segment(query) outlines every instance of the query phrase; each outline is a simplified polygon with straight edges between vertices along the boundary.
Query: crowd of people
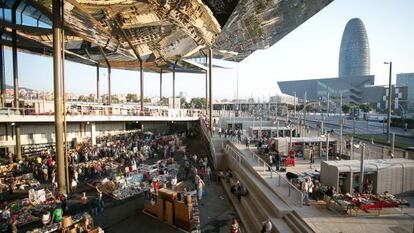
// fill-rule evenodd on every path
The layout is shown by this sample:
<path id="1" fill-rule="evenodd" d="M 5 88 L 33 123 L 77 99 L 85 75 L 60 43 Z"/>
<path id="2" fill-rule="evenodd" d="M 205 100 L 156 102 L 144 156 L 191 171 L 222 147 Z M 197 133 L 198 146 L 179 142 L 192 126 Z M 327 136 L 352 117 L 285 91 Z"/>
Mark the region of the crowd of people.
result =
<path id="1" fill-rule="evenodd" d="M 123 169 L 113 169 L 113 166 L 124 167 L 136 167 L 148 159 L 162 159 L 174 157 L 179 149 L 176 143 L 171 143 L 171 140 L 162 140 L 166 137 L 175 137 L 173 135 L 161 136 L 161 135 L 146 137 L 140 133 L 127 133 L 129 134 L 111 135 L 98 138 L 97 142 L 94 146 L 89 138 L 80 142 L 73 142 L 68 151 L 67 161 L 71 193 L 76 194 L 78 184 L 84 184 L 92 180 L 96 180 L 113 175 L 112 172 L 121 170 Z M 54 191 L 57 191 L 58 185 L 56 179 L 56 157 L 53 148 L 48 148 L 34 155 L 28 155 L 21 161 L 16 161 L 19 165 L 18 169 L 15 173 L 32 173 L 35 179 L 39 180 L 42 184 Z M 211 169 L 208 165 L 208 158 L 198 158 L 196 154 L 191 157 L 184 153 L 185 162 L 190 164 L 185 166 L 190 168 L 191 172 L 188 176 L 194 180 L 198 194 L 199 199 L 201 200 L 205 184 L 203 180 L 210 180 Z M 90 200 L 84 191 L 80 198 L 80 212 L 88 212 L 95 216 L 102 213 L 105 205 L 102 196 L 102 192 L 96 187 L 96 195 Z M 68 209 L 67 200 L 71 196 L 63 195 L 57 195 L 56 198 L 59 203 L 55 209 L 49 213 L 43 213 L 44 217 L 42 223 L 49 224 L 61 221 L 63 215 Z M 10 228 L 15 227 L 13 218 L 7 219 L 7 211 L 3 213 L 3 218 L 10 222 Z M 8 203 L 4 202 L 1 207 L 6 207 Z M 10 192 L 13 192 L 14 187 L 10 187 Z"/>

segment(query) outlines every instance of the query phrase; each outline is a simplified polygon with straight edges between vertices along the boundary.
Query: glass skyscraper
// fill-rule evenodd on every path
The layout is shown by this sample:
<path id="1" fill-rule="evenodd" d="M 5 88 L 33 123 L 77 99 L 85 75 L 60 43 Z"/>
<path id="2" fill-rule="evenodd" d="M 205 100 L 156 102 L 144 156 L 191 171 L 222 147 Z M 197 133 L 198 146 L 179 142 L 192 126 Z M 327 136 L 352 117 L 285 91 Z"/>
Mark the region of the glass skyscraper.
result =
<path id="1" fill-rule="evenodd" d="M 347 77 L 364 76 L 370 74 L 370 56 L 369 43 L 367 33 L 364 25 L 362 21 L 358 18 L 352 18 L 347 24 L 344 30 L 341 43 L 339 59 L 339 78 Z"/>

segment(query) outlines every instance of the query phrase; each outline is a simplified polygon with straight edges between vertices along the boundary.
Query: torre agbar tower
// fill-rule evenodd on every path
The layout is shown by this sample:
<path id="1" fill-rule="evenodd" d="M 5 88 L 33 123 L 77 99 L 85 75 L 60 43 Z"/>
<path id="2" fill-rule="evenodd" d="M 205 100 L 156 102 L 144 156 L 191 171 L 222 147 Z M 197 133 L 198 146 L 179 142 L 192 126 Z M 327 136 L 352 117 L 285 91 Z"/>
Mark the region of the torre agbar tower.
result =
<path id="1" fill-rule="evenodd" d="M 362 21 L 358 18 L 352 18 L 347 24 L 344 30 L 341 43 L 339 59 L 339 78 L 346 77 L 364 76 L 370 74 L 370 54 L 368 38 L 366 30 L 364 25 Z"/>

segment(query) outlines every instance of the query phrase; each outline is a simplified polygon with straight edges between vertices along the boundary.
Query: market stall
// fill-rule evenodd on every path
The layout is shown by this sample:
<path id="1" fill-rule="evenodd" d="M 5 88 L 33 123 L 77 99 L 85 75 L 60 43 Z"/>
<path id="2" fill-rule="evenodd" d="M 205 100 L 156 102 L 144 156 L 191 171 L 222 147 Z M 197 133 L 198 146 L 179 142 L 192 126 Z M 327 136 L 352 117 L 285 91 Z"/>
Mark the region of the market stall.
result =
<path id="1" fill-rule="evenodd" d="M 414 190 L 414 179 L 412 179 L 412 174 L 414 174 L 414 161 L 406 159 L 388 159 L 384 160 L 364 160 L 364 180 L 363 187 L 364 191 L 368 191 L 374 193 L 382 193 L 386 191 L 390 193 L 395 194 Z M 321 164 L 321 182 L 327 185 L 333 186 L 340 193 L 352 193 L 359 188 L 360 160 L 341 160 L 339 161 L 323 161 Z M 373 187 L 368 187 L 369 183 Z"/>
<path id="2" fill-rule="evenodd" d="M 107 195 L 117 200 L 122 200 L 139 194 L 148 189 L 152 180 L 158 180 L 160 187 L 168 186 L 172 178 L 178 174 L 179 166 L 173 159 L 167 159 L 165 160 L 159 160 L 156 164 L 150 165 L 142 164 L 135 169 L 126 166 L 124 171 L 116 174 L 116 176 L 106 177 L 102 179 L 89 182 L 88 185 L 97 189 Z"/>
<path id="3" fill-rule="evenodd" d="M 273 141 L 275 149 L 278 150 L 281 154 L 285 155 L 289 154 L 290 150 L 293 150 L 295 153 L 295 157 L 302 157 L 306 159 L 309 159 L 310 152 L 315 156 L 321 157 L 326 155 L 326 144 L 327 140 L 326 137 L 296 137 L 288 138 L 273 138 Z M 335 155 L 336 149 L 336 139 L 329 139 L 329 145 L 328 149 L 330 153 L 330 158 Z M 312 152 L 308 151 L 312 149 Z M 290 149 L 290 144 L 292 146 Z"/>
<path id="4" fill-rule="evenodd" d="M 63 232 L 82 232 L 105 233 L 100 227 L 94 225 L 92 216 L 85 212 L 86 213 L 81 213 L 71 216 L 64 216 L 61 223 L 54 223 L 44 226 L 40 228 L 35 228 L 27 233 L 40 233 Z"/>
<path id="5" fill-rule="evenodd" d="M 31 189 L 29 192 L 28 197 L 20 200 L 16 200 L 7 204 L 7 206 L 2 206 L 2 211 L 6 210 L 10 210 L 10 217 L 17 220 L 17 226 L 23 226 L 40 220 L 43 213 L 52 211 L 58 207 L 60 203 L 60 201 L 54 197 L 52 193 L 48 190 L 42 189 L 37 190 Z M 7 221 L 3 218 L 1 221 L 2 228 L 7 225 Z"/>
<path id="6" fill-rule="evenodd" d="M 262 136 L 263 135 L 267 135 L 267 137 L 290 137 L 291 132 L 292 130 L 292 137 L 297 137 L 296 130 L 296 129 L 283 126 L 278 127 L 274 127 L 264 126 L 262 127 L 249 127 L 249 137 L 253 138 L 257 138 Z"/>
<path id="7" fill-rule="evenodd" d="M 183 230 L 187 232 L 199 232 L 200 228 L 200 222 L 198 205 L 195 191 L 191 192 L 187 192 L 185 187 L 178 191 L 174 191 L 170 189 L 163 188 L 157 191 L 159 192 L 152 191 L 145 197 L 144 208 L 143 212 L 155 218 L 164 223 L 178 227 Z"/>
<path id="8" fill-rule="evenodd" d="M 0 176 L 0 191 L 4 192 L 9 191 L 23 190 L 27 190 L 32 188 L 36 188 L 40 186 L 40 182 L 36 179 L 34 178 L 32 173 L 28 173 L 17 176 L 13 176 L 12 174 L 7 173 L 6 175 L 2 176 Z"/>

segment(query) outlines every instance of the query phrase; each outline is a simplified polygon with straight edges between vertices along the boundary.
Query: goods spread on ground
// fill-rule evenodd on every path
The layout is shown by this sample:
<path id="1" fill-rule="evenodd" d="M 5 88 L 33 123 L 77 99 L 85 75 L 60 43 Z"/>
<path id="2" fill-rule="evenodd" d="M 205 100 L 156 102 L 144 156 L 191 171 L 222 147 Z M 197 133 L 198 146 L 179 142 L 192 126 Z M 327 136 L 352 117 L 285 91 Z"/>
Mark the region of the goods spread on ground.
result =
<path id="1" fill-rule="evenodd" d="M 34 178 L 32 173 L 27 173 L 17 176 L 13 176 L 11 172 L 4 172 L 0 177 L 0 191 L 4 192 L 12 190 L 26 190 L 31 188 L 35 188 L 39 186 L 40 186 L 40 182 Z"/>
<path id="2" fill-rule="evenodd" d="M 159 182 L 160 188 L 170 182 L 173 177 L 177 175 L 179 168 L 178 164 L 174 163 L 173 159 L 167 159 L 165 160 L 159 160 L 156 164 L 150 165 L 143 164 L 137 167 L 127 167 L 123 173 L 124 175 L 117 176 L 113 177 L 107 177 L 103 179 L 96 181 L 88 183 L 88 185 L 96 188 L 103 193 L 112 197 L 117 200 L 121 200 L 137 195 L 141 193 L 145 190 L 149 189 L 149 184 L 153 179 L 157 179 Z"/>
<path id="3" fill-rule="evenodd" d="M 2 211 L 3 212 L 7 207 L 10 211 L 11 218 L 17 218 L 17 225 L 20 226 L 28 224 L 35 221 L 39 221 L 42 217 L 42 213 L 52 211 L 58 207 L 59 201 L 60 200 L 56 200 L 50 191 L 42 189 L 38 190 L 29 190 L 29 197 L 9 203 L 6 208 L 6 205 Z M 7 226 L 7 222 L 2 219 L 2 229 Z"/>
<path id="4" fill-rule="evenodd" d="M 41 228 L 37 228 L 30 231 L 27 233 L 40 233 L 63 232 L 86 232 L 103 233 L 104 231 L 99 227 L 94 227 L 93 224 L 93 220 L 91 216 L 87 213 L 85 212 L 86 213 L 81 213 L 71 216 L 64 216 L 61 223 L 53 223 L 49 225 L 46 225 Z"/>
<path id="5" fill-rule="evenodd" d="M 361 210 L 367 211 L 373 209 L 379 211 L 384 208 L 400 208 L 409 207 L 409 203 L 405 200 L 399 199 L 393 195 L 389 194 L 380 195 L 368 194 L 357 195 L 343 194 L 335 194 L 329 199 L 329 204 L 334 203 L 348 213 L 352 215 L 352 210 L 356 211 Z"/>

